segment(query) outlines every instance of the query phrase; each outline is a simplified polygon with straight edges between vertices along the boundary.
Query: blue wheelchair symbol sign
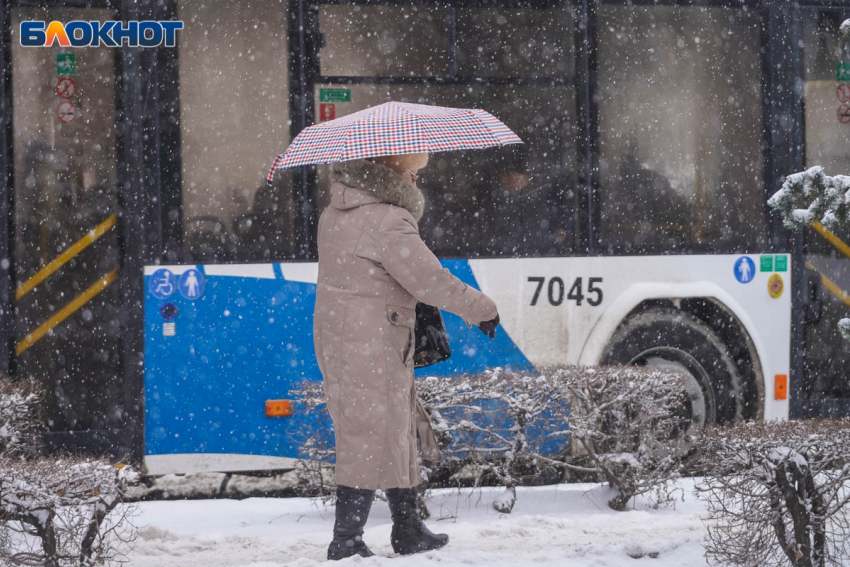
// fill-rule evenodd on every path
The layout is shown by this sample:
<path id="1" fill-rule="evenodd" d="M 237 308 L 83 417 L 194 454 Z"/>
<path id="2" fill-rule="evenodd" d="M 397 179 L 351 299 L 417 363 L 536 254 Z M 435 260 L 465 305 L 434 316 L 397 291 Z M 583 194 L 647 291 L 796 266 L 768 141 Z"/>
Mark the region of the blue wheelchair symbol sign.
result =
<path id="1" fill-rule="evenodd" d="M 199 297 L 203 294 L 205 286 L 205 279 L 202 273 L 196 269 L 189 269 L 182 274 L 179 281 L 179 290 L 181 295 L 185 298 L 191 300 L 197 299 Z"/>
<path id="2" fill-rule="evenodd" d="M 159 299 L 165 299 L 171 296 L 176 291 L 176 283 L 174 274 L 169 269 L 159 269 L 150 277 L 149 284 L 149 290 L 152 295 Z"/>
<path id="3" fill-rule="evenodd" d="M 734 274 L 737 280 L 741 283 L 748 283 L 754 279 L 756 273 L 755 264 L 748 256 L 743 256 L 735 262 L 734 269 Z"/>

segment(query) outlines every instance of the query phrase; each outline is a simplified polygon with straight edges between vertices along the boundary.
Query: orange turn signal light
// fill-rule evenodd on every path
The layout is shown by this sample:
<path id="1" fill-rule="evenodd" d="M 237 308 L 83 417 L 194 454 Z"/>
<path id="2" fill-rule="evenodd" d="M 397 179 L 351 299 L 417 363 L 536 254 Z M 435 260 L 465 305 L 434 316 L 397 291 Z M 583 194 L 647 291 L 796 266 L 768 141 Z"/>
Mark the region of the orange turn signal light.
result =
<path id="1" fill-rule="evenodd" d="M 268 417 L 284 417 L 291 416 L 293 412 L 293 405 L 291 400 L 267 400 L 265 403 L 265 415 Z"/>
<path id="2" fill-rule="evenodd" d="M 775 377 L 775 400 L 786 400 L 788 393 L 788 379 L 787 375 L 783 374 L 776 374 Z"/>

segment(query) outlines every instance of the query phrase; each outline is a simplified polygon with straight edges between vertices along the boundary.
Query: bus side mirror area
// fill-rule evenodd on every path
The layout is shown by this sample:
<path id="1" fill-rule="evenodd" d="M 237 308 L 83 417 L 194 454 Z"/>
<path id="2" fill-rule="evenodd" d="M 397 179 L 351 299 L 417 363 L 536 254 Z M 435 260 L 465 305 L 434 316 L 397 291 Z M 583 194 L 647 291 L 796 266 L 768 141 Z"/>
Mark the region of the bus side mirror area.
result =
<path id="1" fill-rule="evenodd" d="M 816 324 L 821 320 L 823 308 L 822 299 L 822 286 L 820 274 L 816 271 L 808 268 L 806 272 L 805 291 L 805 322 L 808 324 Z"/>

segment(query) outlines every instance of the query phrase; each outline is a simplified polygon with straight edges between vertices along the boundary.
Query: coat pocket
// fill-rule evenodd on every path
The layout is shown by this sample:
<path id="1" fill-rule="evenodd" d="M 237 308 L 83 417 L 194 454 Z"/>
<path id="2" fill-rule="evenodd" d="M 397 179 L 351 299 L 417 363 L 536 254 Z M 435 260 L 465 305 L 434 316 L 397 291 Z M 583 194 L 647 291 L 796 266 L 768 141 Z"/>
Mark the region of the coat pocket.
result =
<path id="1" fill-rule="evenodd" d="M 412 360 L 412 356 L 414 348 L 414 330 L 416 317 L 414 309 L 398 305 L 387 305 L 387 317 L 392 326 L 390 330 L 393 344 L 395 350 L 404 365 L 408 366 Z"/>
<path id="2" fill-rule="evenodd" d="M 348 361 L 346 344 L 343 338 L 325 330 L 321 330 L 321 337 L 322 353 L 317 353 L 323 360 L 323 386 L 327 401 L 329 412 L 334 419 L 338 419 L 340 415 L 339 410 L 343 396 L 342 391 L 342 382 L 348 372 Z"/>
<path id="3" fill-rule="evenodd" d="M 417 434 L 419 439 L 419 447 L 423 459 L 435 463 L 441 461 L 441 452 L 434 432 L 432 426 L 430 417 L 418 399 L 415 400 L 416 410 L 416 415 L 414 416 Z"/>

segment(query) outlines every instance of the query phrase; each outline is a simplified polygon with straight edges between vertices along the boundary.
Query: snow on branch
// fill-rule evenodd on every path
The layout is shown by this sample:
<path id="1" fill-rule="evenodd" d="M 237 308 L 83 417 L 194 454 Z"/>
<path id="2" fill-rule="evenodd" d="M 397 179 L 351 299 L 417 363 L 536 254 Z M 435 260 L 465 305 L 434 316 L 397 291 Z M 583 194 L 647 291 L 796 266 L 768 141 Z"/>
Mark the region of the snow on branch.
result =
<path id="1" fill-rule="evenodd" d="M 120 503 L 129 485 L 137 480 L 137 474 L 127 467 L 117 468 L 102 461 L 80 457 L 65 456 L 58 459 L 45 457 L 24 460 L 4 458 L 0 461 L 0 517 L 5 537 L 0 537 L 8 545 L 0 550 L 0 557 L 14 565 L 85 566 L 110 563 L 123 557 L 121 545 L 133 538 L 133 531 L 117 530 L 133 514 L 133 509 L 125 506 L 111 514 Z"/>
<path id="2" fill-rule="evenodd" d="M 37 421 L 37 405 L 41 398 L 41 390 L 32 382 L 8 380 L 0 375 L 0 564 L 13 566 L 86 567 L 121 562 L 126 544 L 135 538 L 135 530 L 130 521 L 135 509 L 121 504 L 127 488 L 138 480 L 138 474 L 130 467 L 117 467 L 104 460 L 66 455 L 41 456 L 37 454 L 35 437 L 40 427 Z"/>
<path id="3" fill-rule="evenodd" d="M 834 228 L 840 225 L 850 224 L 850 175 L 827 176 L 822 166 L 815 166 L 805 171 L 789 175 L 785 180 L 781 188 L 768 201 L 768 205 L 777 210 L 781 215 L 786 226 L 792 229 L 803 229 L 816 220 L 828 228 Z"/>
<path id="4" fill-rule="evenodd" d="M 850 562 L 850 420 L 770 421 L 740 423 L 725 427 L 706 428 L 696 435 L 697 463 L 705 473 L 704 481 L 697 485 L 698 494 L 705 502 L 708 511 L 704 521 L 707 528 L 706 557 L 714 565 L 777 567 L 781 566 L 810 567 L 844 566 Z"/>
<path id="5" fill-rule="evenodd" d="M 824 173 L 823 166 L 814 166 L 808 170 L 790 175 L 786 178 L 781 188 L 768 201 L 768 205 L 778 211 L 781 215 L 785 226 L 797 230 L 804 228 L 817 220 L 830 230 L 842 226 L 850 226 L 850 176 L 843 175 L 829 176 Z M 844 339 L 850 341 L 850 318 L 844 318 L 838 323 L 839 331 Z M 842 34 L 846 36 L 850 27 L 847 20 L 842 25 Z"/>
<path id="6" fill-rule="evenodd" d="M 439 463 L 423 463 L 421 469 L 426 481 L 436 478 L 470 482 L 476 487 L 497 482 L 507 489 L 492 505 L 501 513 L 510 513 L 516 501 L 516 486 L 544 475 L 561 479 L 565 469 L 576 470 L 609 483 L 618 493 L 610 505 L 621 511 L 635 495 L 653 493 L 659 505 L 673 499 L 667 491 L 681 464 L 677 441 L 685 421 L 681 413 L 684 377 L 670 371 L 633 367 L 589 367 L 567 366 L 543 369 L 539 372 L 519 372 L 496 368 L 478 374 L 447 378 L 429 377 L 416 380 L 417 393 L 424 408 L 428 411 L 444 459 Z M 325 424 L 331 420 L 318 418 L 301 433 L 301 452 L 306 458 L 300 469 L 307 485 L 316 490 L 326 483 L 324 471 L 333 460 L 333 435 Z M 323 412 L 325 401 L 318 383 L 306 383 L 295 395 L 309 412 Z M 580 449 L 569 454 L 570 435 Z"/>
<path id="7" fill-rule="evenodd" d="M 687 446 L 686 428 L 690 418 L 683 410 L 688 407 L 685 391 L 685 378 L 682 374 L 664 369 L 630 366 L 611 366 L 607 367 L 567 367 L 556 370 L 554 375 L 566 388 L 570 406 L 569 421 L 574 451 L 569 461 L 597 471 L 615 492 L 608 506 L 621 512 L 636 495 L 648 495 L 656 506 L 672 503 L 676 494 L 671 481 L 677 478 Z"/>
<path id="8" fill-rule="evenodd" d="M 20 455 L 34 449 L 36 436 L 41 428 L 38 418 L 38 405 L 42 398 L 42 391 L 39 385 L 34 381 L 13 381 L 6 379 L 0 373 L 0 455 Z"/>

